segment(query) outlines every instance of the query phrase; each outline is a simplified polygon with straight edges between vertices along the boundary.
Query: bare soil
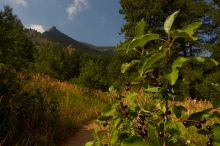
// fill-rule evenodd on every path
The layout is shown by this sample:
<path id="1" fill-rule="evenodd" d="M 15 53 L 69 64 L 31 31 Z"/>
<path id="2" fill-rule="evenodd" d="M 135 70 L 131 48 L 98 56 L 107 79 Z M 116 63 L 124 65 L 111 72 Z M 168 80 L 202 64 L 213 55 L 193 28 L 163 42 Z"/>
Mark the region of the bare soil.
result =
<path id="1" fill-rule="evenodd" d="M 98 125 L 93 121 L 90 122 L 82 127 L 78 132 L 68 139 L 63 144 L 62 142 L 61 146 L 84 146 L 86 142 L 90 141 L 91 139 L 92 141 L 92 133 L 93 129 L 98 128 Z"/>

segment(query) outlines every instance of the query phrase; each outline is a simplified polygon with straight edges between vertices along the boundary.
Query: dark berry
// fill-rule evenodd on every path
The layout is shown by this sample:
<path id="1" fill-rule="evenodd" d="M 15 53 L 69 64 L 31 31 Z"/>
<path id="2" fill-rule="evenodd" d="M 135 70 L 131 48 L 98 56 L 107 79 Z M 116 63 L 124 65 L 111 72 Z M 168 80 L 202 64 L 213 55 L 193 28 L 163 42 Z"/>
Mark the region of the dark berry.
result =
<path id="1" fill-rule="evenodd" d="M 202 127 L 203 126 L 199 123 L 196 123 L 195 125 L 197 129 L 201 129 Z"/>
<path id="2" fill-rule="evenodd" d="M 210 131 L 212 128 L 209 124 L 208 126 L 207 124 L 206 129 Z"/>
<path id="3" fill-rule="evenodd" d="M 129 112 L 125 111 L 123 111 L 123 114 L 126 116 L 130 115 L 129 114 Z"/>
<path id="4" fill-rule="evenodd" d="M 117 100 L 121 100 L 121 96 L 117 96 L 116 98 Z"/>
<path id="5" fill-rule="evenodd" d="M 144 130 L 145 134 L 146 133 L 148 132 L 148 128 L 145 126 L 143 130 Z"/>
<path id="6" fill-rule="evenodd" d="M 155 69 L 153 72 L 154 76 L 158 76 L 160 73 L 158 69 Z"/>
<path id="7" fill-rule="evenodd" d="M 138 116 L 137 118 L 137 122 L 143 125 L 144 125 L 144 119 L 143 119 Z"/>
<path id="8" fill-rule="evenodd" d="M 137 116 L 139 117 L 139 118 L 144 120 L 144 116 L 142 115 Z"/>
<path id="9" fill-rule="evenodd" d="M 122 108 L 125 110 L 128 106 L 126 105 L 125 104 Z"/>
<path id="10" fill-rule="evenodd" d="M 207 144 L 207 146 L 213 146 L 212 142 L 208 141 Z"/>
<path id="11" fill-rule="evenodd" d="M 138 123 L 137 125 L 137 129 L 140 130 L 142 130 L 142 125 Z"/>
<path id="12" fill-rule="evenodd" d="M 144 137 L 148 134 L 142 131 L 139 131 L 138 133 L 141 137 L 145 138 Z"/>
<path id="13" fill-rule="evenodd" d="M 183 124 L 185 127 L 189 125 L 188 121 L 186 119 L 185 121 L 184 119 Z"/>
<path id="14" fill-rule="evenodd" d="M 206 119 L 205 118 L 201 118 L 200 121 L 200 123 L 204 124 L 206 121 Z"/>
<path id="15" fill-rule="evenodd" d="M 157 86 L 157 83 L 155 82 L 154 81 L 153 86 Z"/>
<path id="16" fill-rule="evenodd" d="M 159 131 L 159 133 L 158 133 L 160 137 L 163 137 L 164 135 L 163 131 Z"/>
<path id="17" fill-rule="evenodd" d="M 172 113 L 170 112 L 172 111 L 168 110 L 166 112 L 167 115 L 170 115 Z"/>
<path id="18" fill-rule="evenodd" d="M 146 136 L 147 136 L 147 131 L 143 131 L 143 135 Z"/>
<path id="19" fill-rule="evenodd" d="M 127 81 L 126 86 L 130 86 L 130 83 L 128 82 Z"/>
<path id="20" fill-rule="evenodd" d="M 163 84 L 162 83 L 158 83 L 157 85 L 158 87 L 162 87 Z"/>
<path id="21" fill-rule="evenodd" d="M 129 91 L 130 90 L 129 86 L 126 86 L 125 89 L 127 91 Z"/>
<path id="22" fill-rule="evenodd" d="M 163 113 L 160 114 L 162 118 L 163 117 L 166 115 Z"/>
<path id="23" fill-rule="evenodd" d="M 103 125 L 105 128 L 108 124 L 108 122 L 104 122 Z"/>
<path id="24" fill-rule="evenodd" d="M 166 91 L 167 93 L 171 93 L 171 90 L 167 88 Z"/>

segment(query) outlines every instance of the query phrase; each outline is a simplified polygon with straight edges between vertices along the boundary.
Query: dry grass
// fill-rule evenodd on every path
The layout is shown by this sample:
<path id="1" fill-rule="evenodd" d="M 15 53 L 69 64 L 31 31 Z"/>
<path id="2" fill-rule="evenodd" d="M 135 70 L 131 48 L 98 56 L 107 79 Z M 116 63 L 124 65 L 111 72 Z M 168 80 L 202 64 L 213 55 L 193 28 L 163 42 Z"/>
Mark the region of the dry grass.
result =
<path id="1" fill-rule="evenodd" d="M 44 104 L 46 105 L 46 109 L 43 113 L 49 120 L 48 124 L 44 125 L 46 133 L 46 137 L 51 136 L 57 140 L 57 142 L 69 136 L 86 122 L 92 119 L 96 118 L 101 111 L 104 105 L 108 100 L 105 93 L 99 90 L 92 90 L 84 88 L 80 88 L 79 86 L 57 80 L 44 75 L 35 74 L 31 76 L 31 80 L 25 80 L 23 76 L 21 79 L 23 78 L 23 88 L 26 92 L 35 94 L 38 96 L 38 91 L 44 99 Z M 55 111 L 51 110 L 55 106 Z M 51 126 L 51 122 L 56 124 Z"/>

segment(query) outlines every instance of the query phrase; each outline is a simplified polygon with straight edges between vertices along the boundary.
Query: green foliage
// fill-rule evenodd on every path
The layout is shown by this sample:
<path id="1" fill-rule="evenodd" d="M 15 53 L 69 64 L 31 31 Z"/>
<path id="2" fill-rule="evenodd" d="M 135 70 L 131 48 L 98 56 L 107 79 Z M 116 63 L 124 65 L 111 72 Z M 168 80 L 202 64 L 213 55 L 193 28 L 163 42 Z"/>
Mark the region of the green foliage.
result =
<path id="1" fill-rule="evenodd" d="M 170 31 L 174 21 L 177 16 L 179 12 L 180 11 L 177 11 L 175 12 L 171 15 L 167 17 L 166 21 L 164 23 L 164 31 L 169 35 L 170 35 Z"/>
<path id="2" fill-rule="evenodd" d="M 171 32 L 171 34 L 172 38 L 176 39 L 179 38 L 183 37 L 183 38 L 194 41 L 198 40 L 198 38 L 193 36 L 194 34 L 202 24 L 201 22 L 195 22 L 191 24 L 186 26 L 181 29 L 176 30 Z"/>
<path id="3" fill-rule="evenodd" d="M 98 89 L 105 89 L 105 91 L 108 85 L 108 82 L 106 70 L 106 62 L 100 57 L 99 59 L 93 60 L 88 60 L 82 67 L 80 71 L 80 74 L 77 80 L 78 83 L 86 87 Z"/>
<path id="4" fill-rule="evenodd" d="M 217 113 L 216 108 L 219 104 L 215 104 L 214 108 L 205 109 L 201 111 L 190 114 L 187 119 L 185 114 L 188 110 L 186 107 L 175 102 L 176 98 L 178 99 L 178 88 L 180 88 L 179 84 L 187 81 L 183 78 L 180 78 L 180 70 L 186 63 L 191 62 L 197 64 L 201 64 L 208 61 L 214 66 L 218 66 L 218 62 L 213 59 L 206 57 L 178 57 L 172 58 L 171 52 L 175 49 L 175 38 L 169 37 L 172 28 L 173 22 L 179 11 L 176 11 L 167 18 L 164 24 L 165 31 L 168 35 L 167 40 L 163 38 L 157 38 L 159 46 L 155 44 L 154 50 L 143 49 L 138 59 L 133 60 L 130 64 L 128 63 L 122 65 L 122 74 L 132 66 L 137 73 L 134 82 L 130 82 L 137 88 L 131 89 L 131 85 L 128 83 L 125 87 L 125 91 L 121 93 L 116 91 L 112 86 L 109 90 L 113 100 L 112 105 L 107 106 L 102 113 L 98 121 L 105 126 L 107 125 L 105 133 L 98 138 L 99 145 L 130 146 L 150 145 L 149 146 L 187 145 L 187 139 L 186 135 L 187 127 L 194 126 L 198 129 L 198 134 L 205 135 L 209 138 L 214 136 L 214 139 L 209 139 L 208 143 L 215 144 L 219 143 L 218 131 L 219 127 L 219 123 L 216 123 L 211 126 L 207 125 L 205 130 L 202 126 L 206 121 L 219 116 Z M 178 37 L 182 37 L 186 39 L 190 36 L 192 37 L 201 24 L 199 23 L 194 23 L 191 25 L 187 25 L 185 31 L 187 35 L 184 33 L 180 33 Z M 135 32 L 143 31 L 143 22 L 141 21 L 135 28 Z M 129 49 L 136 51 L 136 46 L 144 46 L 147 42 L 144 43 L 140 41 Z M 125 43 L 125 46 L 138 38 L 149 34 L 136 35 L 132 40 Z M 89 143 L 91 146 L 95 146 L 94 141 Z M 210 128 L 214 126 L 215 129 Z"/>
<path id="5" fill-rule="evenodd" d="M 33 60 L 33 46 L 32 44 L 25 35 L 24 31 L 23 30 L 23 26 L 19 19 L 14 15 L 12 14 L 12 10 L 10 7 L 6 6 L 5 8 L 4 6 L 4 10 L 0 11 L 0 45 L 0 63 L 8 64 L 9 65 L 17 69 L 17 70 L 21 70 L 25 67 L 27 67 L 29 63 Z"/>
<path id="6" fill-rule="evenodd" d="M 135 30 L 135 36 L 140 36 L 144 34 L 145 34 L 145 27 L 146 25 L 144 20 L 143 19 L 136 25 Z"/>
<path id="7" fill-rule="evenodd" d="M 35 72 L 46 74 L 51 76 L 52 77 L 58 78 L 61 76 L 63 67 L 63 61 L 62 56 L 64 52 L 60 46 L 54 43 L 50 42 L 47 42 L 43 44 L 38 48 L 36 53 L 35 54 L 34 67 L 33 69 L 37 71 Z M 62 80 L 62 77 L 61 78 Z"/>

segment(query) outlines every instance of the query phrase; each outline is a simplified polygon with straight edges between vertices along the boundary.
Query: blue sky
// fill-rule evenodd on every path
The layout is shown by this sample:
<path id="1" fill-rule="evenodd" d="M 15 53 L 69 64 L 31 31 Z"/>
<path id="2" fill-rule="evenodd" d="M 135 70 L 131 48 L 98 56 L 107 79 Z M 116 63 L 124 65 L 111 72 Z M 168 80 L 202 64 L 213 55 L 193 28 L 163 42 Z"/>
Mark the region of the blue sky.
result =
<path id="1" fill-rule="evenodd" d="M 116 45 L 125 38 L 117 33 L 121 32 L 120 31 L 120 27 L 124 24 L 123 16 L 119 14 L 120 5 L 118 0 L 0 0 L 0 9 L 2 9 L 4 5 L 8 5 L 12 7 L 15 14 L 20 18 L 22 22 L 25 27 L 30 27 L 37 30 L 41 32 L 48 29 L 52 26 L 55 26 L 61 31 L 73 38 L 77 40 L 89 43 L 96 45 Z"/>

